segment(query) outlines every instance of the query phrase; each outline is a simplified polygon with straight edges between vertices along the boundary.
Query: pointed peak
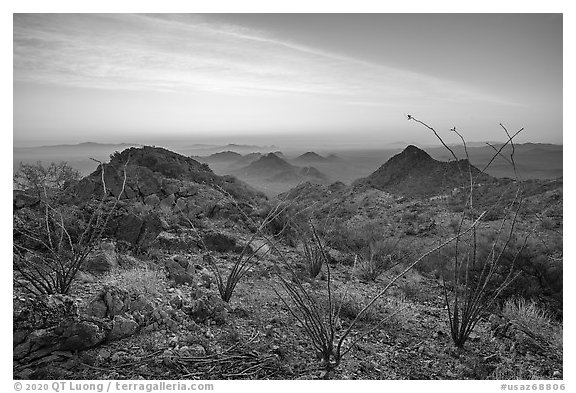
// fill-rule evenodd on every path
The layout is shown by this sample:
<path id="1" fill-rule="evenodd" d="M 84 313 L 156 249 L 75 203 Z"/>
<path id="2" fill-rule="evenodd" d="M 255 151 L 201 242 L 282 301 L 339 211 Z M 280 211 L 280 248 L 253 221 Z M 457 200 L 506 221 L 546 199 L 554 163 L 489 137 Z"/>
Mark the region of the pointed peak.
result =
<path id="1" fill-rule="evenodd" d="M 397 157 L 401 157 L 407 159 L 420 161 L 421 160 L 433 160 L 431 156 L 428 153 L 421 149 L 413 145 L 408 145 L 401 153 L 397 155 Z"/>
<path id="2" fill-rule="evenodd" d="M 403 152 L 410 153 L 421 153 L 428 154 L 423 150 L 414 145 L 408 145 L 403 151 Z"/>

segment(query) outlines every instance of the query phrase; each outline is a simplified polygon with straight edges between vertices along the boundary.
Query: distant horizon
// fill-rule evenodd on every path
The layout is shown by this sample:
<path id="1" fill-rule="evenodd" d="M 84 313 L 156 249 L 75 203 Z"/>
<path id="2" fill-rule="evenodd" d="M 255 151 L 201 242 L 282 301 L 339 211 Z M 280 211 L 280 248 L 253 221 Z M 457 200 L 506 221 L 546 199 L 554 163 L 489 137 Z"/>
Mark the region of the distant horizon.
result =
<path id="1" fill-rule="evenodd" d="M 319 150 L 328 150 L 336 148 L 346 147 L 341 145 L 335 146 L 320 146 L 312 147 L 306 144 L 306 147 L 297 145 L 289 146 L 285 146 L 265 143 L 259 144 L 230 142 L 230 143 L 207 142 L 205 143 L 193 143 L 187 144 L 182 147 L 191 148 L 195 147 L 199 150 L 206 148 L 207 150 L 211 148 L 224 148 L 229 146 L 263 148 L 283 148 L 294 149 L 301 148 L 312 152 L 316 149 Z M 150 146 L 161 147 L 168 146 L 175 143 L 189 143 L 183 139 L 176 141 L 164 141 L 164 143 L 121 142 L 102 142 L 88 141 L 73 143 L 40 144 L 36 145 L 14 145 L 13 149 L 26 148 L 70 147 L 85 145 L 116 146 Z M 426 144 L 420 144 L 415 142 L 403 141 L 395 141 L 397 142 L 385 143 L 383 147 L 388 146 L 414 145 L 418 147 L 443 147 L 441 142 Z M 467 146 L 474 146 L 490 144 L 504 144 L 507 140 L 493 141 L 466 141 Z M 515 142 L 516 145 L 536 144 L 547 145 L 563 146 L 563 143 L 537 142 Z M 362 149 L 363 150 L 378 150 L 382 148 L 372 146 L 370 147 L 359 147 L 350 150 Z M 462 142 L 458 143 L 446 143 L 450 146 L 463 146 Z"/>

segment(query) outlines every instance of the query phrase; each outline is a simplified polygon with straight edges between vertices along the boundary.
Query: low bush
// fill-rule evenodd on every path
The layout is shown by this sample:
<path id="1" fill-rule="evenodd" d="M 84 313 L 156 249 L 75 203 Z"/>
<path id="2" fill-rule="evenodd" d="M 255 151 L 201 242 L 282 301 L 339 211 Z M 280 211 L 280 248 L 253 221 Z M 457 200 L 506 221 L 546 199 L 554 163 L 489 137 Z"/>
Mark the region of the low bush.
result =
<path id="1" fill-rule="evenodd" d="M 168 286 L 168 281 L 165 272 L 146 268 L 136 268 L 132 269 L 126 270 L 107 278 L 106 283 L 111 284 L 132 292 L 149 295 L 155 297 L 156 297 L 163 293 Z"/>
<path id="2" fill-rule="evenodd" d="M 504 304 L 502 312 L 504 316 L 511 320 L 515 321 L 527 328 L 532 332 L 540 336 L 545 336 L 551 328 L 552 322 L 552 318 L 551 314 L 542 308 L 533 300 L 527 300 L 523 298 L 509 298 Z"/>

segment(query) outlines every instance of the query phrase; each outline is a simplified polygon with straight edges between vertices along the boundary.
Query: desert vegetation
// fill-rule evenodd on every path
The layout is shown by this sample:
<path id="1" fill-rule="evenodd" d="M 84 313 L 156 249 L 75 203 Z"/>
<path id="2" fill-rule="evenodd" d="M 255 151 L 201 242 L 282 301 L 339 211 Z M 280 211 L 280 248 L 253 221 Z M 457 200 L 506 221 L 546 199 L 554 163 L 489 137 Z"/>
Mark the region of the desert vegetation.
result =
<path id="1" fill-rule="evenodd" d="M 349 185 L 290 177 L 294 189 L 270 199 L 234 177 L 217 175 L 205 164 L 158 147 L 130 148 L 112 155 L 109 163 L 99 163 L 94 173 L 82 178 L 66 164 L 21 166 L 14 179 L 13 250 L 14 278 L 14 378 L 208 379 L 213 378 L 465 379 L 562 378 L 562 182 L 495 178 L 488 174 L 489 164 L 477 169 L 470 162 L 464 138 L 462 159 L 446 144 L 452 160 L 441 163 L 413 145 L 391 158 L 372 174 Z M 514 137 L 502 126 L 509 142 L 493 149 L 493 157 L 515 166 Z M 411 119 L 444 141 L 434 128 L 410 115 Z M 309 153 L 305 158 L 321 163 L 330 160 Z M 227 154 L 237 161 L 243 156 Z M 281 155 L 268 158 L 277 163 Z"/>

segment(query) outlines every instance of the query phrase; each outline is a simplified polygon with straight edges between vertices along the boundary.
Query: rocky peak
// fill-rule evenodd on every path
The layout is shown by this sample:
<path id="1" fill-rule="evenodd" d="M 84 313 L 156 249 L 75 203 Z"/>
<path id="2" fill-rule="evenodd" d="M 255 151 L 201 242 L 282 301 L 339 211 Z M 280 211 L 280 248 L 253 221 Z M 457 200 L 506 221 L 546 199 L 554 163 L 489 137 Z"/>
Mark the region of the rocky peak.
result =
<path id="1" fill-rule="evenodd" d="M 399 160 L 401 159 L 404 160 L 416 162 L 427 161 L 434 161 L 430 155 L 423 150 L 413 145 L 409 145 L 399 154 L 391 158 L 390 161 Z"/>
<path id="2" fill-rule="evenodd" d="M 486 181 L 492 178 L 487 175 L 483 174 L 466 160 L 444 162 L 433 159 L 428 153 L 413 145 L 409 145 L 400 153 L 391 158 L 377 170 L 366 178 L 358 180 L 356 184 L 368 185 L 375 188 L 405 195 L 420 196 L 432 195 L 445 192 L 468 183 L 468 167 L 472 170 L 473 176 L 480 176 Z"/>

